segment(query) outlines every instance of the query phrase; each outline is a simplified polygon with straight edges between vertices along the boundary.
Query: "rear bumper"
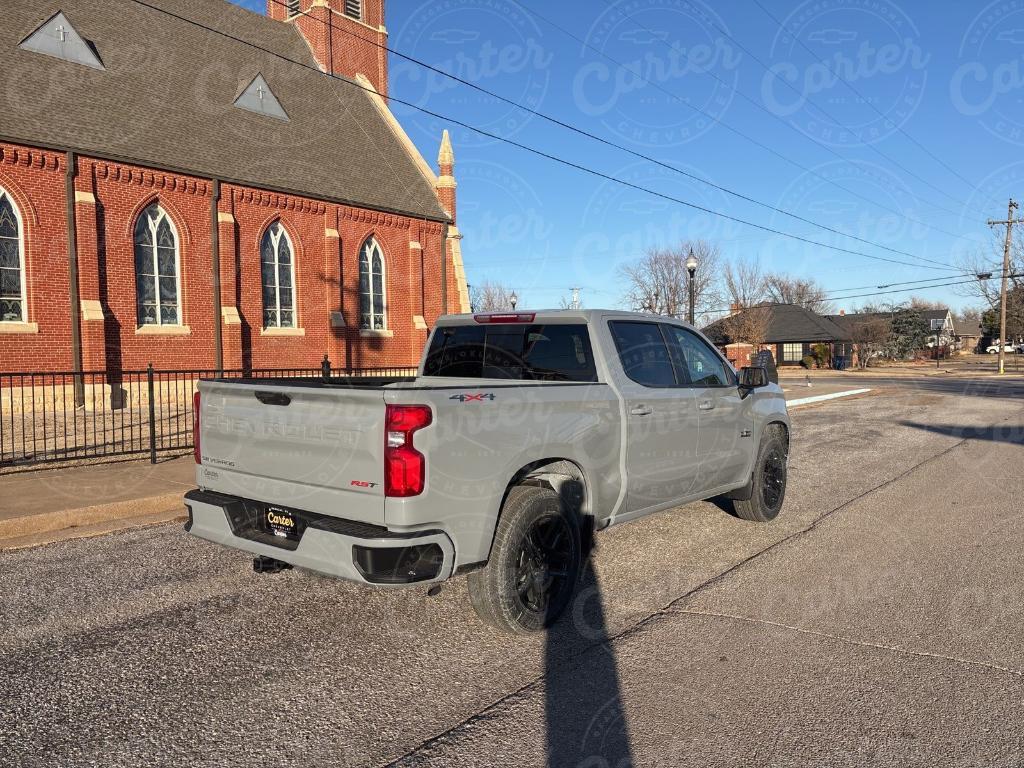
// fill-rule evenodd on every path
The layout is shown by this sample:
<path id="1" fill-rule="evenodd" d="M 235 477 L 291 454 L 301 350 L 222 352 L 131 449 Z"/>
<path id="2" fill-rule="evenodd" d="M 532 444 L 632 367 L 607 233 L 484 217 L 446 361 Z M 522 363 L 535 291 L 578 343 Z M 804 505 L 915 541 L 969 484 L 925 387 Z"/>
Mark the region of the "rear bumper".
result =
<path id="1" fill-rule="evenodd" d="M 259 503 L 233 496 L 196 489 L 185 494 L 185 503 L 190 513 L 185 528 L 192 535 L 229 547 L 268 557 L 335 577 L 367 584 L 388 585 L 420 584 L 445 580 L 453 573 L 456 551 L 451 540 L 443 531 L 393 532 L 381 527 L 293 510 L 288 512 L 301 520 L 302 526 L 298 540 L 283 540 L 259 529 L 256 523 L 256 508 Z"/>

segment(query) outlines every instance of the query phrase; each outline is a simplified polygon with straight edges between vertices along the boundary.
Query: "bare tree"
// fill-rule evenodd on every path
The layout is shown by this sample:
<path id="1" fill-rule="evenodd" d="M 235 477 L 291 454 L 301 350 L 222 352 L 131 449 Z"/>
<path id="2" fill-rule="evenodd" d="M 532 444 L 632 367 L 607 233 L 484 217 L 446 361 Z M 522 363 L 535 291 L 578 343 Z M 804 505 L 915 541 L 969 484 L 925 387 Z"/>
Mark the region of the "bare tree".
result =
<path id="1" fill-rule="evenodd" d="M 982 320 L 982 310 L 975 307 L 967 307 L 960 310 L 955 315 L 957 319 L 964 324 L 980 324 Z"/>
<path id="2" fill-rule="evenodd" d="M 748 308 L 764 302 L 766 298 L 765 283 L 764 276 L 757 262 L 752 260 L 738 260 L 726 265 L 723 274 L 726 295 L 732 307 L 740 309 Z"/>
<path id="3" fill-rule="evenodd" d="M 908 301 L 909 308 L 921 311 L 934 310 L 944 310 L 948 308 L 946 304 L 939 301 L 931 300 L 916 296 L 912 296 Z"/>
<path id="4" fill-rule="evenodd" d="M 624 302 L 635 310 L 676 317 L 685 317 L 688 311 L 689 277 L 685 264 L 691 250 L 699 262 L 694 279 L 696 313 L 702 314 L 716 310 L 722 301 L 718 288 L 720 273 L 720 254 L 717 246 L 703 240 L 685 241 L 674 247 L 651 249 L 636 262 L 620 268 L 620 276 L 625 283 Z"/>
<path id="5" fill-rule="evenodd" d="M 886 348 L 889 341 L 890 331 L 890 320 L 887 315 L 875 312 L 874 308 L 865 308 L 860 315 L 854 319 L 850 327 L 851 339 L 857 350 L 858 366 L 862 370 L 867 368 L 870 360 L 882 354 Z"/>
<path id="6" fill-rule="evenodd" d="M 767 274 L 764 278 L 764 291 L 768 300 L 777 303 L 792 304 L 800 306 L 820 314 L 831 314 L 834 310 L 833 304 L 828 300 L 826 289 L 812 278 L 803 278 L 793 277 L 783 274 Z"/>
<path id="7" fill-rule="evenodd" d="M 958 295 L 981 298 L 985 303 L 987 309 L 998 308 L 1000 297 L 1004 239 L 1004 231 L 992 231 L 992 246 L 981 248 L 964 254 L 955 260 L 956 267 L 963 270 L 965 283 L 952 288 Z M 1011 253 L 1008 291 L 1024 287 L 1024 239 L 1016 235 Z M 970 276 L 991 276 L 987 279 L 970 280 Z"/>
<path id="8" fill-rule="evenodd" d="M 516 292 L 510 287 L 501 283 L 487 281 L 477 285 L 473 285 L 470 292 L 470 301 L 473 312 L 486 312 L 505 311 L 513 309 L 511 300 L 511 296 Z M 517 305 L 524 303 L 521 295 L 517 295 Z"/>
<path id="9" fill-rule="evenodd" d="M 722 321 L 725 332 L 731 342 L 750 344 L 756 352 L 766 342 L 771 316 L 771 310 L 769 306 L 760 305 L 750 307 L 728 316 Z"/>

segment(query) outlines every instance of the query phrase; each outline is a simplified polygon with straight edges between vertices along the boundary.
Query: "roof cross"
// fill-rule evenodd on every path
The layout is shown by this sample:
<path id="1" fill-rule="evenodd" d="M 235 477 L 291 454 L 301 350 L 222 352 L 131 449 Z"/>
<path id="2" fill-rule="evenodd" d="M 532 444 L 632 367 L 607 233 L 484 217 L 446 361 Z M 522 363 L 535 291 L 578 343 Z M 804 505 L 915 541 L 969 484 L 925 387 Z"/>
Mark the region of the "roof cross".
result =
<path id="1" fill-rule="evenodd" d="M 66 42 L 66 29 L 63 24 L 59 24 L 56 28 L 57 36 L 60 42 Z"/>

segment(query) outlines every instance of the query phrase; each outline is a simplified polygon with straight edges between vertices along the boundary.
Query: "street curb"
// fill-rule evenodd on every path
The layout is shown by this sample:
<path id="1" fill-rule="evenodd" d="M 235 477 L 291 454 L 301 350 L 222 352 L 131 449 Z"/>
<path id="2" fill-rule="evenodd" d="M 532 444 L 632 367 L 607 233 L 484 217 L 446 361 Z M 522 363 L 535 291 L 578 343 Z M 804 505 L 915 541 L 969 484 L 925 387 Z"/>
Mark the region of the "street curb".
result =
<path id="1" fill-rule="evenodd" d="M 7 539 L 0 539 L 0 553 L 35 547 L 57 542 L 97 536 L 168 522 L 182 522 L 187 518 L 180 510 L 174 509 L 161 512 L 114 519 L 93 524 L 76 526 L 15 537 Z"/>
<path id="2" fill-rule="evenodd" d="M 158 517 L 162 519 L 172 519 L 183 514 L 184 504 L 183 499 L 184 491 L 179 490 L 154 496 L 33 515 L 28 515 L 0 521 L 0 549 L 10 548 L 9 542 L 34 537 L 55 536 L 60 539 L 64 534 L 92 526 L 102 526 L 111 530 L 116 530 L 123 525 L 131 527 L 131 521 L 143 518 Z"/>
<path id="3" fill-rule="evenodd" d="M 856 395 L 863 394 L 873 391 L 869 388 L 857 389 L 802 398 L 797 399 L 786 402 L 787 408 L 800 406 Z"/>
<path id="4" fill-rule="evenodd" d="M 779 373 L 780 383 L 785 380 L 804 380 L 808 378 L 812 381 L 819 377 L 835 377 L 848 378 L 852 381 L 859 379 L 882 378 L 911 378 L 934 377 L 957 378 L 1008 378 L 1024 376 L 1024 371 L 1018 372 L 1009 371 L 1003 374 L 999 374 L 994 371 L 960 371 L 941 369 L 937 371 L 933 370 L 929 371 L 901 371 L 897 370 L 885 372 L 881 371 L 858 372 L 826 371 L 809 374 L 805 373 L 795 374 Z"/>

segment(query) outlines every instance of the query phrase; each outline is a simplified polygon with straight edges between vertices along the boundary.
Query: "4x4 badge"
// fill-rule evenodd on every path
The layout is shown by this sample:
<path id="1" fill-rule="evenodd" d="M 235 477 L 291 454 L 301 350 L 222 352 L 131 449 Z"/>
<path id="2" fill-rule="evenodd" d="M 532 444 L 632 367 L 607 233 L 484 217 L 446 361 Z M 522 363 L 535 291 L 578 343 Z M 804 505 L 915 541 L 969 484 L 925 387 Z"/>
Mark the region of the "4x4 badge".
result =
<path id="1" fill-rule="evenodd" d="M 448 399 L 457 400 L 463 403 L 470 402 L 481 402 L 485 400 L 495 401 L 495 395 L 492 393 L 478 393 L 470 394 L 464 393 L 462 394 L 453 395 Z"/>

